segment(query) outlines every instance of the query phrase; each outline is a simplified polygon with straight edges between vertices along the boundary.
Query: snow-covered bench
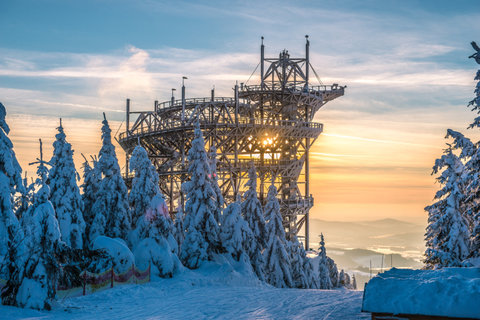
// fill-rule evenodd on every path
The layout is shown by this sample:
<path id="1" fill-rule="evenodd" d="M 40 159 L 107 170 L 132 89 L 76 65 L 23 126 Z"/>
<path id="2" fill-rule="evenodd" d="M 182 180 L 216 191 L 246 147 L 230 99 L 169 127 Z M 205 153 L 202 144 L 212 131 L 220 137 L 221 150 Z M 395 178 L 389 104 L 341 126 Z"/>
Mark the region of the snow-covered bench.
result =
<path id="1" fill-rule="evenodd" d="M 372 313 L 372 319 L 413 319 L 417 320 L 424 319 L 480 319 L 480 268 L 445 268 L 438 270 L 414 270 L 393 268 L 372 278 L 365 287 L 363 299 L 362 311 Z"/>

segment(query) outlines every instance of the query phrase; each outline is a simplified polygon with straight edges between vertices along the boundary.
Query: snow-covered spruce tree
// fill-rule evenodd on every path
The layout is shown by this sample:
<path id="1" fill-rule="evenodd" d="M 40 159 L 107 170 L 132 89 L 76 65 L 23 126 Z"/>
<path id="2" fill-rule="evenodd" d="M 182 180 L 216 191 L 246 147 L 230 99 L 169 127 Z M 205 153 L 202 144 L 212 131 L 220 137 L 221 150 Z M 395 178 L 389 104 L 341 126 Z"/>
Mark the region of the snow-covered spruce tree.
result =
<path id="1" fill-rule="evenodd" d="M 128 196 L 129 204 L 131 208 L 132 224 L 132 228 L 135 228 L 137 224 L 137 220 L 143 217 L 151 203 L 152 199 L 156 196 L 161 194 L 159 186 L 159 178 L 157 173 L 149 158 L 146 150 L 142 147 L 139 144 L 134 150 L 130 159 L 130 172 L 135 173 L 135 175 L 132 181 L 132 187 Z"/>
<path id="2" fill-rule="evenodd" d="M 318 289 L 319 287 L 319 280 L 316 275 L 316 273 L 314 270 L 314 265 L 312 259 L 308 258 L 304 249 L 302 245 L 301 248 L 301 252 L 303 259 L 303 269 L 305 274 L 307 278 L 307 282 L 308 286 L 306 288 L 314 289 Z"/>
<path id="3" fill-rule="evenodd" d="M 220 188 L 218 184 L 217 167 L 217 151 L 216 146 L 212 145 L 209 150 L 208 155 L 210 171 L 211 171 L 210 178 L 213 190 L 215 194 L 216 202 L 216 209 L 214 212 L 214 217 L 217 223 L 221 223 L 222 211 L 224 207 L 224 199 Z"/>
<path id="4" fill-rule="evenodd" d="M 65 247 L 65 243 L 61 240 L 61 236 L 59 226 L 52 203 L 49 201 L 50 193 L 50 189 L 46 182 L 48 171 L 43 160 L 41 144 L 40 139 L 40 158 L 37 172 L 38 176 L 36 183 L 39 188 L 35 195 L 32 208 L 33 212 L 31 219 L 31 227 L 30 232 L 27 236 L 30 238 L 28 242 L 30 244 L 28 260 L 27 260 L 22 281 L 17 294 L 17 304 L 22 307 L 27 307 L 37 309 L 51 309 L 51 304 L 55 296 L 56 291 L 55 284 L 60 270 L 58 253 Z"/>
<path id="5" fill-rule="evenodd" d="M 467 173 L 467 203 L 467 216 L 471 218 L 470 231 L 471 232 L 470 257 L 480 257 L 480 181 L 480 141 L 476 143 L 475 153 L 471 158 L 466 165 Z M 480 69 L 478 69 L 474 80 L 478 80 L 474 91 L 475 97 L 469 102 L 468 106 L 472 108 L 473 111 L 480 113 Z M 471 42 L 472 46 L 476 52 L 469 58 L 474 58 L 478 65 L 480 62 L 480 49 L 475 42 Z M 469 128 L 480 128 L 480 117 L 476 117 L 474 121 Z"/>
<path id="6" fill-rule="evenodd" d="M 60 118 L 60 124 L 57 130 L 56 140 L 53 144 L 53 156 L 49 163 L 51 166 L 47 180 L 50 190 L 50 200 L 54 208 L 59 225 L 62 240 L 70 247 L 74 249 L 83 249 L 83 236 L 85 229 L 85 224 L 83 216 L 83 203 L 77 183 L 79 176 L 75 168 L 73 158 L 73 151 L 70 143 L 66 142 L 66 137 Z"/>
<path id="7" fill-rule="evenodd" d="M 425 263 L 428 268 L 433 268 L 462 266 L 462 261 L 464 261 L 469 254 L 469 234 L 467 224 L 462 211 L 462 203 L 465 198 L 463 187 L 462 175 L 464 171 L 464 166 L 458 157 L 448 148 L 440 159 L 436 159 L 432 174 L 438 174 L 443 168 L 443 171 L 436 180 L 444 187 L 436 193 L 435 198 L 437 202 L 425 208 L 429 215 L 426 233 L 426 242 L 427 248 L 425 254 Z"/>
<path id="8" fill-rule="evenodd" d="M 182 191 L 186 195 L 185 214 L 185 239 L 182 246 L 181 258 L 185 266 L 192 268 L 196 268 L 200 265 L 202 261 L 212 259 L 214 254 L 221 251 L 221 244 L 219 238 L 219 227 L 214 217 L 214 213 L 216 209 L 215 193 L 209 178 L 210 172 L 205 144 L 202 132 L 197 121 L 194 132 L 194 139 L 191 147 L 188 153 L 188 171 L 190 175 L 190 181 L 185 182 L 182 186 Z"/>
<path id="9" fill-rule="evenodd" d="M 86 157 L 82 153 L 82 155 L 85 160 L 83 164 L 83 184 L 81 185 L 82 191 L 82 201 L 84 205 L 84 219 L 86 226 L 84 236 L 84 241 L 85 247 L 90 246 L 90 238 L 89 240 L 90 229 L 94 219 L 96 213 L 92 210 L 96 199 L 100 184 L 101 180 L 101 172 L 99 169 L 98 162 L 96 158 L 92 157 L 92 167 Z"/>
<path id="10" fill-rule="evenodd" d="M 2 304 L 7 305 L 17 305 L 16 295 L 23 275 L 26 255 L 26 247 L 24 241 L 24 234 L 19 222 L 13 211 L 14 199 L 15 192 L 25 193 L 21 175 L 22 170 L 17 160 L 13 149 L 13 145 L 8 136 L 10 129 L 6 122 L 6 110 L 2 103 L 0 103 L 0 277 L 7 280 L 6 285 L 2 288 L 1 295 Z"/>
<path id="11" fill-rule="evenodd" d="M 338 286 L 341 287 L 351 288 L 350 277 L 342 268 L 339 274 L 339 282 Z"/>
<path id="12" fill-rule="evenodd" d="M 236 261 L 244 260 L 245 261 L 249 261 L 248 253 L 248 249 L 252 242 L 255 241 L 252 231 L 241 215 L 241 200 L 238 194 L 237 200 L 229 205 L 224 211 L 220 236 L 222 243 L 227 252 L 231 254 Z"/>
<path id="13" fill-rule="evenodd" d="M 353 274 L 352 279 L 352 288 L 353 290 L 357 290 L 357 284 L 355 274 Z"/>
<path id="14" fill-rule="evenodd" d="M 90 230 L 89 238 L 92 243 L 97 236 L 104 235 L 113 238 L 121 238 L 126 240 L 131 228 L 131 218 L 129 213 L 127 195 L 127 188 L 121 175 L 117 157 L 115 152 L 115 148 L 111 140 L 111 130 L 104 114 L 102 133 L 102 140 L 103 144 L 99 154 L 98 165 L 103 177 L 100 183 L 95 202 L 92 209 L 95 214 Z"/>
<path id="15" fill-rule="evenodd" d="M 32 203 L 33 199 L 34 183 L 28 183 L 26 172 L 25 171 L 25 175 L 22 181 L 23 188 L 18 191 L 18 195 L 15 199 L 14 211 L 16 216 L 20 222 L 22 218 L 28 212 L 29 208 Z"/>
<path id="16" fill-rule="evenodd" d="M 248 189 L 244 194 L 244 200 L 242 203 L 242 213 L 254 236 L 254 240 L 249 247 L 248 253 L 253 269 L 260 280 L 264 280 L 264 265 L 265 263 L 263 257 L 262 252 L 266 245 L 266 232 L 265 219 L 264 219 L 262 207 L 257 195 L 257 176 L 255 167 L 252 163 L 248 173 L 249 175 L 249 179 L 246 185 Z"/>
<path id="17" fill-rule="evenodd" d="M 292 240 L 287 242 L 287 250 L 289 254 L 293 287 L 300 288 L 310 288 L 311 286 L 307 273 L 313 271 L 313 269 L 309 268 L 309 264 L 305 264 L 306 255 L 302 245 L 298 240 L 299 239 L 295 236 Z"/>
<path id="18" fill-rule="evenodd" d="M 146 230 L 152 227 L 153 220 L 156 228 L 160 235 L 167 239 L 172 231 L 172 222 L 169 215 L 167 206 L 159 187 L 159 180 L 158 173 L 148 157 L 147 151 L 143 147 L 139 145 L 134 150 L 130 159 L 130 171 L 135 173 L 128 199 L 132 210 L 132 227 L 136 228 L 133 238 L 131 240 L 133 247 L 137 245 L 140 239 L 144 239 Z"/>
<path id="19" fill-rule="evenodd" d="M 182 206 L 180 205 L 177 210 L 174 223 L 173 232 L 174 237 L 177 243 L 177 249 L 178 247 L 177 253 L 179 256 L 181 255 L 182 247 L 185 238 L 184 219 L 184 214 Z"/>
<path id="20" fill-rule="evenodd" d="M 290 257 L 287 251 L 286 246 L 285 232 L 280 211 L 280 205 L 277 198 L 277 189 L 273 183 L 269 188 L 267 196 L 267 201 L 264 212 L 267 221 L 266 228 L 267 244 L 263 253 L 265 262 L 265 278 L 267 282 L 277 287 L 293 287 L 293 282 L 291 272 Z"/>
<path id="21" fill-rule="evenodd" d="M 339 274 L 337 266 L 333 259 L 327 256 L 327 263 L 329 271 L 330 281 L 331 283 L 333 288 L 339 287 Z"/>
<path id="22" fill-rule="evenodd" d="M 331 280 L 329 269 L 328 260 L 326 253 L 324 238 L 323 234 L 322 232 L 319 250 L 319 260 L 318 271 L 319 281 L 318 286 L 319 284 L 319 289 L 332 289 L 333 287 Z"/>

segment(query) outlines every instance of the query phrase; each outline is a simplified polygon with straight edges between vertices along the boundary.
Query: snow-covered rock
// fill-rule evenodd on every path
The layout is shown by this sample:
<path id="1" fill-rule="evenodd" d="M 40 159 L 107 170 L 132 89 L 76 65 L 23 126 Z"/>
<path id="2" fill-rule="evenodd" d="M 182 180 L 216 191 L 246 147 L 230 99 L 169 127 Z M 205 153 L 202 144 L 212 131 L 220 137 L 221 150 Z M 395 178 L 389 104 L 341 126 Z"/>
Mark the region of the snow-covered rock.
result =
<path id="1" fill-rule="evenodd" d="M 399 269 L 394 268 L 386 272 L 380 274 L 369 281 L 365 288 L 362 311 L 370 312 L 400 314 L 427 315 L 443 317 L 476 318 L 480 318 L 480 268 L 444 268 L 437 270 L 421 270 Z"/>

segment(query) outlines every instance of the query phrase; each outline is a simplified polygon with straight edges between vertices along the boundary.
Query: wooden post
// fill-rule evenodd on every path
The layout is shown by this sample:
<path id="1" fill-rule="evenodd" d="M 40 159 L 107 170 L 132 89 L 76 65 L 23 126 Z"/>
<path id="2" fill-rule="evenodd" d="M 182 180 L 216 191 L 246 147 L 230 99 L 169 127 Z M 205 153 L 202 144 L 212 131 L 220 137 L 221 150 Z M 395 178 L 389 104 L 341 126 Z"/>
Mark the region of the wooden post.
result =
<path id="1" fill-rule="evenodd" d="M 113 266 L 112 264 L 111 271 L 111 288 L 113 288 L 114 284 L 114 271 Z"/>
<path id="2" fill-rule="evenodd" d="M 86 294 L 86 281 L 87 277 L 86 270 L 84 270 L 83 281 L 83 296 L 87 295 Z"/>
<path id="3" fill-rule="evenodd" d="M 131 266 L 132 271 L 132 275 L 135 285 L 137 282 L 137 281 L 135 273 L 135 268 L 133 262 L 132 264 L 132 268 Z"/>
<path id="4" fill-rule="evenodd" d="M 149 262 L 148 273 L 148 282 L 151 282 L 151 262 Z"/>

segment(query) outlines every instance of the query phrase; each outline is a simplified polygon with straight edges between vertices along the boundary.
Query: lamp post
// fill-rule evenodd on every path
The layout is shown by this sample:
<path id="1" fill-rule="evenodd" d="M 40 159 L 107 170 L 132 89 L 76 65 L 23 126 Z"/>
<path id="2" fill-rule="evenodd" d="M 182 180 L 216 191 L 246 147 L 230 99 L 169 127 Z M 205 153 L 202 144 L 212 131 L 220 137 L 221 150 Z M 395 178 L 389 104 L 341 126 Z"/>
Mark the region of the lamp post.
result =
<path id="1" fill-rule="evenodd" d="M 174 104 L 175 99 L 174 96 L 174 91 L 176 91 L 175 87 L 174 89 L 173 87 L 171 90 L 172 95 L 171 93 L 171 106 L 175 105 Z"/>
<path id="2" fill-rule="evenodd" d="M 182 79 L 182 125 L 184 124 L 185 118 L 185 89 L 184 80 L 188 79 L 187 77 L 183 76 Z"/>

